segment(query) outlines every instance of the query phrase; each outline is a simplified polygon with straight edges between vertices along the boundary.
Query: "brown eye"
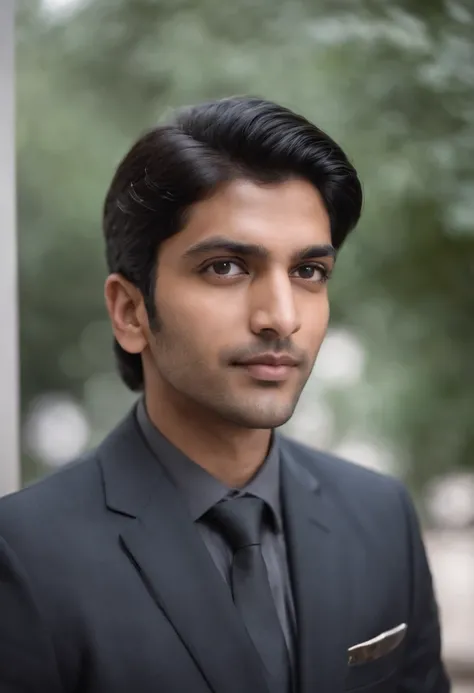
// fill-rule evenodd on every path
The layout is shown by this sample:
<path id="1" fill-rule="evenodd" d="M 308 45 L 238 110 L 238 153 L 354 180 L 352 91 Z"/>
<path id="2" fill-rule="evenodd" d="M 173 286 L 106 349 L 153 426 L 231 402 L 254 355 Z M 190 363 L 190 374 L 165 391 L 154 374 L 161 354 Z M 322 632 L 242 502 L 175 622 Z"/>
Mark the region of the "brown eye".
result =
<path id="1" fill-rule="evenodd" d="M 229 277 L 235 277 L 244 273 L 242 267 L 234 261 L 228 260 L 218 260 L 220 261 L 215 261 L 208 265 L 202 270 L 203 274 L 210 276 Z"/>
<path id="2" fill-rule="evenodd" d="M 299 268 L 298 273 L 299 271 L 299 276 L 304 279 L 310 279 L 314 278 L 315 274 L 318 270 L 315 267 L 308 265 Z"/>
<path id="3" fill-rule="evenodd" d="M 293 275 L 300 279 L 316 283 L 321 283 L 326 281 L 329 277 L 329 271 L 324 265 L 308 263 L 300 266 L 294 270 Z"/>
<path id="4" fill-rule="evenodd" d="M 212 268 L 215 273 L 221 275 L 227 275 L 231 273 L 233 263 L 229 262 L 225 262 L 221 261 L 223 262 L 218 262 L 211 265 Z"/>

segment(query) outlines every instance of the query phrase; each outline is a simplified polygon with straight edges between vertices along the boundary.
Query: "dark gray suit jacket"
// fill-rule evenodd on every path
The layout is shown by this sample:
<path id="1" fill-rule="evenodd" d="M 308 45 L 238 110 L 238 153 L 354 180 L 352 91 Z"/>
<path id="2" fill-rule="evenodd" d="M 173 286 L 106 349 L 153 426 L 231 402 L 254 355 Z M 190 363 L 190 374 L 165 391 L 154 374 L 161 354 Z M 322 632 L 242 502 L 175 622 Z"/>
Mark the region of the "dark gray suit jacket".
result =
<path id="1" fill-rule="evenodd" d="M 256 654 L 235 609 L 229 593 L 179 495 L 147 447 L 132 413 L 92 454 L 35 485 L 0 501 L 0 693 L 268 693 Z M 412 506 L 400 483 L 282 438 L 282 481 L 287 539 L 298 623 L 298 692 L 303 693 L 336 693 L 353 689 L 370 692 L 445 693 L 450 689 L 440 659 L 439 625 L 429 570 Z M 394 650 L 373 661 L 349 666 L 347 649 L 404 622 L 408 623 L 407 637 Z"/>

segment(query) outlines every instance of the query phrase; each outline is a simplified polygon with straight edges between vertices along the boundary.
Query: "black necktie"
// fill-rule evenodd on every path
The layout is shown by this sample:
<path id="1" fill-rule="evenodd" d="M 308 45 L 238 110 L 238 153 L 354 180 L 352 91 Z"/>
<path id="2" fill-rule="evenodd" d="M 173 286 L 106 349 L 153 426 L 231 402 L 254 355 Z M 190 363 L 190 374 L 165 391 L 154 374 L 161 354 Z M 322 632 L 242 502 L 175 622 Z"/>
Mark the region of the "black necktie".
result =
<path id="1" fill-rule="evenodd" d="M 219 527 L 234 551 L 231 575 L 231 581 L 233 600 L 242 617 L 247 630 L 264 664 L 271 693 L 288 693 L 290 689 L 290 669 L 288 652 L 273 598 L 261 549 L 261 528 L 265 503 L 259 498 L 248 496 L 241 496 L 218 503 L 209 513 L 210 520 Z"/>

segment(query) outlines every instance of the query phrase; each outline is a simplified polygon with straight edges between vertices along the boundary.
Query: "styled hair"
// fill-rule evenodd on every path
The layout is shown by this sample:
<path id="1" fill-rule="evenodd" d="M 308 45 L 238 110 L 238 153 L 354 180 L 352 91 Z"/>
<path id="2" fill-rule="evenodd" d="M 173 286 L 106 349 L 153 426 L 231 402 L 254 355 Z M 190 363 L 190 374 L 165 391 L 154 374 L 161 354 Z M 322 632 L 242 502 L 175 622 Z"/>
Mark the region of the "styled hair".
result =
<path id="1" fill-rule="evenodd" d="M 139 289 L 143 296 L 151 322 L 156 322 L 156 308 L 154 304 L 154 289 L 160 244 L 183 228 L 191 206 L 213 194 L 221 185 L 237 179 L 247 179 L 259 183 L 275 183 L 294 178 L 306 179 L 319 191 L 329 216 L 333 246 L 338 250 L 359 219 L 362 205 L 362 189 L 357 173 L 340 147 L 326 134 L 303 117 L 277 104 L 258 98 L 245 96 L 228 98 L 193 106 L 177 111 L 170 122 L 147 131 L 132 147 L 118 166 L 105 199 L 103 221 L 108 269 L 112 273 L 119 273 Z M 134 392 L 144 389 L 141 355 L 126 353 L 116 341 L 114 347 L 119 372 L 125 384 Z"/>

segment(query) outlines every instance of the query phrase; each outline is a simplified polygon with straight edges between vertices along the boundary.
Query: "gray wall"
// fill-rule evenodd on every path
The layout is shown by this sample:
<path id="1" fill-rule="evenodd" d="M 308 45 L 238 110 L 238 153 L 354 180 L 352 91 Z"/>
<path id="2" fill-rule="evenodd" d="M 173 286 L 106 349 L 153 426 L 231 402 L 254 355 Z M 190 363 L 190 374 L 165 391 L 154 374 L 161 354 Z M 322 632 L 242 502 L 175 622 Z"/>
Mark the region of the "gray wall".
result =
<path id="1" fill-rule="evenodd" d="M 17 331 L 18 315 L 17 292 L 17 264 L 15 214 L 15 148 L 14 125 L 14 0 L 0 0 L 0 7 L 0 329 L 0 495 L 15 490 L 19 483 L 18 408 L 18 344 Z"/>

